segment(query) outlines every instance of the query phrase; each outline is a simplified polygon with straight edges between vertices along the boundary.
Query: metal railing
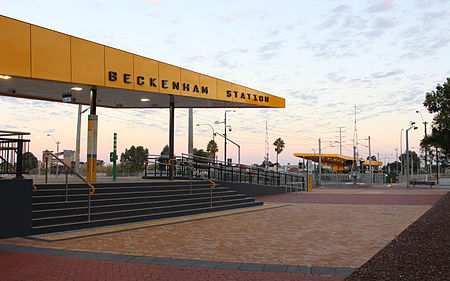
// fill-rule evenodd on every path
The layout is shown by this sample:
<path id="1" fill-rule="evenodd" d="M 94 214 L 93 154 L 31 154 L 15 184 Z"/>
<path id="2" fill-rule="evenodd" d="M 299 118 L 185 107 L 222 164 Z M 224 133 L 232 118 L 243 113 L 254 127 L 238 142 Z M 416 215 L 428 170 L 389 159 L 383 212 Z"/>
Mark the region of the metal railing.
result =
<path id="1" fill-rule="evenodd" d="M 213 195 L 212 190 L 215 188 L 216 184 L 212 180 L 207 178 L 196 170 L 189 162 L 183 159 L 182 158 L 181 162 L 177 162 L 181 165 L 185 167 L 190 170 L 189 174 L 190 182 L 190 195 L 192 195 L 192 173 L 196 174 L 196 175 L 201 177 L 204 181 L 209 182 L 212 184 L 210 188 L 210 205 L 212 208 L 213 202 Z M 168 164 L 170 166 L 175 165 L 176 167 L 177 163 L 176 159 L 169 159 Z"/>
<path id="2" fill-rule="evenodd" d="M 298 173 L 280 172 L 273 171 L 259 167 L 234 163 L 226 163 L 222 161 L 215 161 L 211 159 L 203 157 L 186 154 L 175 157 L 177 163 L 184 163 L 188 162 L 198 173 L 194 173 L 193 177 L 199 179 L 204 176 L 215 181 L 234 182 L 286 187 L 293 183 L 306 183 L 306 176 Z M 171 161 L 167 155 L 148 155 L 145 173 L 145 177 L 168 177 L 168 168 Z M 174 166 L 174 176 L 178 178 L 189 178 L 189 168 L 183 165 Z"/>
<path id="3" fill-rule="evenodd" d="M 44 152 L 45 168 L 45 183 L 47 183 L 48 177 L 48 163 L 49 157 L 53 158 L 63 165 L 63 167 L 65 170 L 65 201 L 68 202 L 68 181 L 69 173 L 70 173 L 76 176 L 84 182 L 89 187 L 88 198 L 88 221 L 90 221 L 91 213 L 91 195 L 95 193 L 95 189 L 93 185 L 85 179 L 73 169 L 65 163 L 59 158 L 54 154 L 51 152 Z"/>
<path id="4" fill-rule="evenodd" d="M 29 144 L 30 140 L 23 139 L 23 136 L 31 134 L 26 132 L 20 132 L 6 131 L 0 130 L 0 174 L 15 174 L 17 178 L 23 178 L 22 174 L 27 173 L 26 168 L 30 168 L 26 165 L 23 164 L 27 162 L 26 156 L 29 148 Z"/>

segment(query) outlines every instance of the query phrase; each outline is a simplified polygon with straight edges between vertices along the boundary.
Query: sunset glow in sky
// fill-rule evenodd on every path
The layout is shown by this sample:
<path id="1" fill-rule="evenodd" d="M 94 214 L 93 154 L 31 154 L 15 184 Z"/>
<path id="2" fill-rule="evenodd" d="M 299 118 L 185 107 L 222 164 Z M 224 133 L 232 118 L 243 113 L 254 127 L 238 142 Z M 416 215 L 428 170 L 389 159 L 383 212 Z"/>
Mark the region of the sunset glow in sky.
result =
<path id="1" fill-rule="evenodd" d="M 432 122 L 432 117 L 422 105 L 426 92 L 433 90 L 450 76 L 450 1 L 443 0 L 377 1 L 243 1 L 233 0 L 211 1 L 171 1 L 167 0 L 141 1 L 82 1 L 0 0 L 0 14 L 27 22 L 233 82 L 286 98 L 286 109 L 240 109 L 228 114 L 227 122 L 233 127 L 228 137 L 241 145 L 241 163 L 260 163 L 264 160 L 265 126 L 268 121 L 270 161 L 275 162 L 274 140 L 280 136 L 286 142 L 286 149 L 278 156 L 282 164 L 299 162 L 293 153 L 318 151 L 318 138 L 322 139 L 323 153 L 339 153 L 339 127 L 342 127 L 343 155 L 353 155 L 354 109 L 356 104 L 358 148 L 361 157 L 368 157 L 367 137 L 372 136 L 372 154 L 380 153 L 381 161 L 394 161 L 396 151 L 400 146 L 400 131 L 407 128 L 409 121 L 415 121 L 420 129 L 410 132 L 410 147 L 417 151 L 424 131 L 421 117 L 415 110 L 420 111 L 425 121 Z M 46 102 L 0 96 L 0 129 L 31 132 L 31 150 L 40 160 L 42 149 L 56 149 L 56 144 L 49 134 L 62 143 L 60 149 L 75 149 L 77 105 L 71 104 Z M 98 108 L 99 122 L 98 158 L 108 163 L 114 132 L 118 133 L 118 153 L 133 145 L 142 145 L 149 148 L 151 154 L 158 154 L 168 142 L 169 109 L 112 109 Z M 175 153 L 187 153 L 187 109 L 177 109 L 175 122 L 176 130 Z M 214 125 L 215 120 L 223 121 L 224 109 L 194 109 L 194 123 L 211 124 L 218 132 L 223 133 L 223 125 Z M 207 126 L 194 127 L 194 147 L 205 149 L 212 136 L 211 128 Z M 86 160 L 86 134 L 87 114 L 83 118 L 81 159 Z M 237 162 L 237 151 L 230 143 L 227 155 Z M 223 141 L 218 137 L 219 159 L 223 160 Z"/>

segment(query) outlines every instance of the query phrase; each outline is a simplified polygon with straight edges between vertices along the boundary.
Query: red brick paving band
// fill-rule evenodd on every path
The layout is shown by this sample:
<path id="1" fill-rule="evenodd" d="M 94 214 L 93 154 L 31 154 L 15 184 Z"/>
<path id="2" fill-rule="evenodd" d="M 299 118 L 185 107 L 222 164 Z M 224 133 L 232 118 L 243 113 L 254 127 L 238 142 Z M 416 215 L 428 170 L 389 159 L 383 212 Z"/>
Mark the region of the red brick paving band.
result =
<path id="1" fill-rule="evenodd" d="M 118 262 L 44 255 L 26 253 L 0 252 L 0 281 L 32 280 L 36 281 L 59 280 L 81 280 L 88 281 L 93 280 L 98 281 L 105 280 L 125 280 L 130 281 L 137 280 L 181 280 L 185 281 L 194 280 L 281 280 L 323 281 L 327 280 L 334 281 L 340 281 L 345 279 L 345 276 L 337 276 L 329 275 L 288 273 L 222 269 L 202 268 L 148 264 L 125 262 Z"/>
<path id="2" fill-rule="evenodd" d="M 272 202 L 295 203 L 333 204 L 363 204 L 386 205 L 432 205 L 438 201 L 442 196 L 441 194 L 437 195 L 427 195 L 423 194 L 419 195 L 399 194 L 318 194 L 299 193 L 295 194 L 283 194 L 263 196 L 254 198 L 258 201 Z"/>

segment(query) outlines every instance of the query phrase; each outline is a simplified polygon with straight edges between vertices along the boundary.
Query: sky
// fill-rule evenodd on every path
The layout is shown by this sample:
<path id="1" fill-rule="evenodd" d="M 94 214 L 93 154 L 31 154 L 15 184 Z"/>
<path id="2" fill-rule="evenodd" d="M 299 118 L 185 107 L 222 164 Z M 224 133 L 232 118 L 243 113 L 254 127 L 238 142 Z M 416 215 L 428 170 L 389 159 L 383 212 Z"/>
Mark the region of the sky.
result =
<path id="1" fill-rule="evenodd" d="M 416 122 L 418 130 L 409 130 L 409 146 L 417 152 L 425 131 L 418 110 L 425 121 L 431 122 L 433 117 L 423 106 L 425 95 L 450 76 L 450 0 L 368 1 L 287 1 L 201 0 L 181 1 L 159 0 L 142 1 L 132 0 L 122 1 L 0 0 L 0 14 L 64 33 L 110 46 L 286 98 L 286 109 L 237 109 L 227 114 L 227 122 L 233 129 L 227 136 L 241 146 L 241 163 L 262 163 L 266 148 L 266 121 L 270 162 L 276 162 L 274 140 L 280 137 L 285 141 L 285 150 L 278 156 L 281 164 L 295 164 L 300 160 L 292 155 L 297 152 L 318 153 L 320 137 L 322 144 L 322 153 L 339 153 L 339 130 L 341 130 L 343 155 L 352 156 L 355 131 L 355 105 L 356 109 L 356 140 L 360 157 L 365 158 L 369 155 L 368 139 L 370 135 L 372 155 L 380 156 L 380 161 L 395 161 L 396 149 L 400 153 L 401 130 L 408 128 L 410 120 Z M 77 105 L 4 97 L 0 96 L 0 130 L 13 130 L 31 132 L 30 150 L 40 159 L 44 149 L 56 150 L 55 140 L 61 142 L 60 149 L 75 149 Z M 114 132 L 118 133 L 118 153 L 133 145 L 141 145 L 149 149 L 151 154 L 159 154 L 168 141 L 169 109 L 114 109 L 98 108 L 99 122 L 98 158 L 108 163 Z M 188 109 L 177 109 L 175 117 L 175 154 L 187 153 Z M 224 109 L 194 109 L 194 124 L 211 124 L 217 132 L 223 133 L 223 124 L 215 125 L 214 121 L 224 121 Z M 194 147 L 204 150 L 212 135 L 211 127 L 203 126 L 194 127 Z M 81 161 L 86 159 L 87 114 L 82 121 Z M 237 147 L 228 143 L 228 157 L 237 163 Z M 218 138 L 219 160 L 223 159 L 223 140 Z M 406 149 L 404 130 L 402 148 Z"/>

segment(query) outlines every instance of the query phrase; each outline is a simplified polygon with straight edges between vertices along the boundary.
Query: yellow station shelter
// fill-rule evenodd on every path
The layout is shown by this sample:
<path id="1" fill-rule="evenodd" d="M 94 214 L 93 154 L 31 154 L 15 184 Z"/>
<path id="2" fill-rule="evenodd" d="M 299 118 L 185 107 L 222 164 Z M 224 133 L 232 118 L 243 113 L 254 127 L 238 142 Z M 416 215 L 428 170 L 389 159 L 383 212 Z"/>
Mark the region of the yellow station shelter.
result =
<path id="1" fill-rule="evenodd" d="M 321 164 L 326 166 L 331 167 L 333 173 L 340 173 L 345 169 L 343 168 L 352 167 L 354 163 L 354 158 L 352 157 L 336 154 L 321 154 Z M 319 163 L 319 154 L 315 153 L 294 153 L 294 156 L 307 160 L 311 160 L 316 163 Z M 367 167 L 370 165 L 369 160 L 363 159 L 357 159 L 362 165 Z M 383 163 L 379 161 L 371 161 L 372 167 L 379 167 L 383 166 Z"/>
<path id="2" fill-rule="evenodd" d="M 264 92 L 158 61 L 72 36 L 0 15 L 0 95 L 51 101 L 90 105 L 88 129 L 88 180 L 95 181 L 95 167 L 97 151 L 97 133 L 98 117 L 96 113 L 96 106 L 114 108 L 170 108 L 169 137 L 170 158 L 174 157 L 174 111 L 176 107 L 181 108 L 285 108 L 285 99 Z M 173 178 L 172 168 L 168 178 Z"/>

